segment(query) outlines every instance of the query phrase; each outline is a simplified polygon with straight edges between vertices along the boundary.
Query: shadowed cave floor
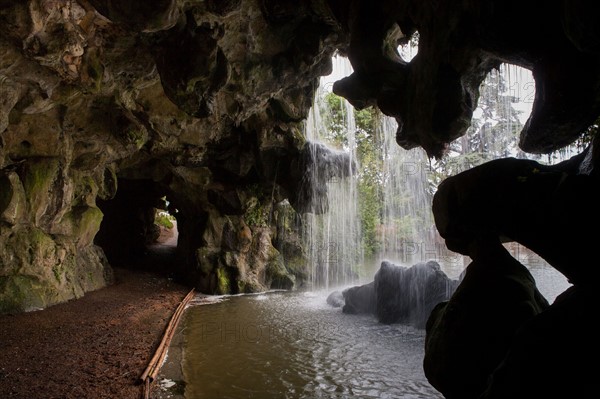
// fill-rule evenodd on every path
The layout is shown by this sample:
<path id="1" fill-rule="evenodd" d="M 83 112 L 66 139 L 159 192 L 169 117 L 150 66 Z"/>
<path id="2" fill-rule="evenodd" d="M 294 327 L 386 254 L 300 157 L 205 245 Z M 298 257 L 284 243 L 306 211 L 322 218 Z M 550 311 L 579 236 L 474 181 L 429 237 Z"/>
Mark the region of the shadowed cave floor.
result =
<path id="1" fill-rule="evenodd" d="M 0 398 L 46 399 L 53 398 L 70 399 L 95 398 L 127 399 L 140 397 L 142 387 L 136 383 L 153 354 L 162 337 L 163 331 L 176 307 L 190 290 L 159 274 L 121 269 L 115 269 L 115 283 L 109 287 L 86 294 L 83 298 L 56 305 L 42 311 L 13 315 L 0 315 Z M 162 252 L 168 252 L 168 248 L 162 248 Z"/>

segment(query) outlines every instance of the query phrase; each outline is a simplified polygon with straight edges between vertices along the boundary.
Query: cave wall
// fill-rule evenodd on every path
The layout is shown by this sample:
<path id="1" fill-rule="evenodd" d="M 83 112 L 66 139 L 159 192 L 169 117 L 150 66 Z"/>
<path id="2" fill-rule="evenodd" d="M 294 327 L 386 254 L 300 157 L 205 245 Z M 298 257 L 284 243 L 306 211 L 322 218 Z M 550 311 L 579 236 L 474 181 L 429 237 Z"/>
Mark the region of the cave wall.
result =
<path id="1" fill-rule="evenodd" d="M 251 291 L 275 286 L 290 287 L 294 273 L 286 269 L 283 257 L 272 245 L 277 242 L 275 225 L 248 226 L 244 218 L 258 207 L 270 207 L 286 198 L 301 207 L 296 197 L 303 178 L 301 158 L 305 144 L 301 122 L 307 115 L 319 77 L 331 71 L 331 55 L 344 39 L 344 32 L 331 20 L 326 3 L 312 5 L 308 1 L 298 4 L 263 1 L 135 1 L 124 4 L 108 0 L 76 1 L 33 0 L 21 2 L 0 2 L 0 247 L 0 303 L 2 312 L 25 310 L 64 301 L 110 283 L 111 273 L 101 249 L 92 242 L 104 218 L 95 201 L 111 202 L 118 190 L 118 178 L 150 180 L 170 192 L 182 213 L 180 249 L 184 272 L 190 283 L 208 292 Z M 224 230 L 241 237 L 232 252 L 223 238 Z M 251 248 L 245 256 L 247 240 Z"/>

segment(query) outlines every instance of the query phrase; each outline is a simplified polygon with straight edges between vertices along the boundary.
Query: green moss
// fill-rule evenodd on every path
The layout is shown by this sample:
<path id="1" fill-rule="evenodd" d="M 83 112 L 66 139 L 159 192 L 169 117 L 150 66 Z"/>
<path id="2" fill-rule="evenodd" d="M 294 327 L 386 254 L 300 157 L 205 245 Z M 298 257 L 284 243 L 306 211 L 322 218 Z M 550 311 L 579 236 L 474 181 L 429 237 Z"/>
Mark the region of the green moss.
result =
<path id="1" fill-rule="evenodd" d="M 15 313 L 46 307 L 47 303 L 45 299 L 45 293 L 43 288 L 36 277 L 29 276 L 4 276 L 0 278 L 0 314 Z"/>
<path id="2" fill-rule="evenodd" d="M 58 284 L 59 283 L 61 282 L 63 273 L 61 269 L 60 265 L 55 265 L 52 269 L 54 276 Z"/>
<path id="3" fill-rule="evenodd" d="M 268 210 L 261 206 L 258 203 L 254 206 L 249 208 L 244 215 L 244 220 L 247 225 L 255 227 L 266 227 L 268 220 Z"/>
<path id="4" fill-rule="evenodd" d="M 297 128 L 293 128 L 291 129 L 293 141 L 296 148 L 300 149 L 301 148 L 305 145 L 307 141 L 300 123 Z"/>
<path id="5" fill-rule="evenodd" d="M 54 252 L 55 247 L 55 243 L 50 236 L 45 233 L 42 230 L 35 228 L 28 230 L 27 234 L 21 237 L 21 240 L 29 246 L 32 255 L 40 259 L 47 259 L 52 252 Z M 31 264 L 36 260 L 32 259 Z"/>
<path id="6" fill-rule="evenodd" d="M 134 144 L 137 149 L 141 149 L 146 142 L 148 137 L 144 130 L 140 128 L 141 129 L 130 129 L 126 130 L 125 135 L 125 139 L 128 144 Z"/>
<path id="7" fill-rule="evenodd" d="M 269 261 L 266 267 L 266 278 L 268 283 L 270 280 L 270 288 L 277 289 L 292 289 L 295 284 L 295 276 L 288 273 L 284 265 L 283 259 L 279 253 L 275 248 L 272 248 L 269 255 Z"/>
<path id="8" fill-rule="evenodd" d="M 93 82 L 93 87 L 97 93 L 100 91 L 104 74 L 104 66 L 102 63 L 101 58 L 97 49 L 92 47 L 86 51 L 87 71 L 88 76 Z"/>
<path id="9" fill-rule="evenodd" d="M 22 176 L 23 184 L 27 199 L 31 207 L 32 211 L 37 213 L 39 210 L 43 210 L 44 206 L 48 201 L 50 190 L 59 170 L 60 165 L 58 160 L 53 158 L 42 158 L 38 159 L 32 159 L 28 160 L 25 167 L 24 176 Z"/>
<path id="10" fill-rule="evenodd" d="M 99 229 L 103 218 L 103 214 L 99 208 L 87 206 L 80 206 L 74 208 L 62 217 L 61 223 L 63 226 L 62 232 L 66 235 L 74 236 L 81 246 L 84 246 L 92 242 L 92 241 Z"/>
<path id="11" fill-rule="evenodd" d="M 99 190 L 98 184 L 91 175 L 87 175 L 76 177 L 76 183 L 74 193 L 74 204 L 79 206 L 84 205 L 95 205 L 95 199 Z"/>
<path id="12" fill-rule="evenodd" d="M 224 267 L 220 267 L 216 269 L 217 275 L 217 290 L 218 294 L 225 295 L 231 293 L 231 283 L 229 275 Z"/>

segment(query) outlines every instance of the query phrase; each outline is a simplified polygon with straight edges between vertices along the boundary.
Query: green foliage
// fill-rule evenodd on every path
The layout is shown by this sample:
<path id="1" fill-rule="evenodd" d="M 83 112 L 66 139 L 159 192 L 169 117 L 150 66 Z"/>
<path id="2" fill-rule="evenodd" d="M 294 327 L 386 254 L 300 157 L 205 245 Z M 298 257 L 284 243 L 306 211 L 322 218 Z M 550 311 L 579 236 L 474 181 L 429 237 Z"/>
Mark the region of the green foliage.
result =
<path id="1" fill-rule="evenodd" d="M 268 224 L 268 219 L 270 207 L 266 206 L 262 206 L 257 200 L 252 206 L 248 208 L 248 209 L 244 215 L 244 220 L 248 226 L 259 227 L 266 227 Z"/>
<path id="2" fill-rule="evenodd" d="M 359 214 L 365 255 L 369 256 L 375 253 L 379 247 L 377 230 L 381 222 L 380 218 L 382 206 L 382 161 L 380 151 L 380 147 L 376 138 L 377 125 L 379 118 L 378 110 L 371 108 L 360 110 L 353 109 L 355 122 L 356 154 L 359 165 L 358 174 L 358 198 Z M 349 146 L 347 130 L 347 109 L 344 105 L 344 99 L 332 93 L 327 93 L 324 98 L 323 108 L 320 113 L 327 116 L 324 119 L 327 134 L 325 138 L 330 143 L 341 148 L 345 148 Z"/>
<path id="3" fill-rule="evenodd" d="M 164 212 L 158 211 L 157 210 L 155 217 L 155 221 L 154 223 L 159 226 L 161 226 L 170 230 L 174 227 L 174 225 L 173 221 L 175 220 L 174 216 L 171 215 Z"/>
<path id="4" fill-rule="evenodd" d="M 321 114 L 324 120 L 324 124 L 326 128 L 323 134 L 325 141 L 338 148 L 344 148 L 348 146 L 347 121 L 346 111 L 344 105 L 344 99 L 333 93 L 329 93 L 324 96 L 324 101 L 320 103 L 321 109 Z"/>

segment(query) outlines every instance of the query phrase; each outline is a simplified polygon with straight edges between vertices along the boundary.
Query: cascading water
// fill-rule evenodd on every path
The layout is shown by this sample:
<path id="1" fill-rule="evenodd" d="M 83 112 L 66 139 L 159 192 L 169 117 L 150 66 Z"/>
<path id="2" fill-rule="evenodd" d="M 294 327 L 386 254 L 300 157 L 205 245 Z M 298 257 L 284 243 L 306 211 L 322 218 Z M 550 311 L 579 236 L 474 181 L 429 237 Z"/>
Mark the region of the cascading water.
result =
<path id="1" fill-rule="evenodd" d="M 329 211 L 323 215 L 306 215 L 306 237 L 313 269 L 313 284 L 324 287 L 350 283 L 348 265 L 352 275 L 358 265 L 364 265 L 363 275 L 370 280 L 381 261 L 386 260 L 405 266 L 434 259 L 451 278 L 457 278 L 470 260 L 447 249 L 435 226 L 431 209 L 431 202 L 437 186 L 444 178 L 493 159 L 510 156 L 534 159 L 544 162 L 542 157 L 524 153 L 518 149 L 518 135 L 530 112 L 535 93 L 535 85 L 530 71 L 513 65 L 502 64 L 498 70 L 493 70 L 482 84 L 478 108 L 474 111 L 473 122 L 467 134 L 451 144 L 449 155 L 441 162 L 430 161 L 422 149 L 404 150 L 395 142 L 396 120 L 375 112 L 374 133 L 367 139 L 374 140 L 381 167 L 378 189 L 381 201 L 377 228 L 376 249 L 370 261 L 364 261 L 364 235 L 361 231 L 359 202 L 357 186 L 358 176 L 327 183 L 329 194 Z M 315 105 L 306 124 L 306 137 L 312 141 L 331 142 L 332 133 L 326 131 L 326 108 Z M 341 130 L 345 138 L 341 147 L 356 162 L 357 130 L 352 107 L 344 99 L 338 99 L 343 102 L 344 125 Z M 347 58 L 334 57 L 334 74 L 322 80 L 316 100 L 322 99 L 330 83 L 352 73 L 352 69 Z M 511 246 L 512 252 L 525 263 L 546 264 L 538 256 L 515 244 Z M 412 40 L 398 49 L 400 54 L 407 63 L 417 54 L 417 40 Z M 574 154 L 572 149 L 566 149 L 547 158 L 554 163 Z"/>
<path id="2" fill-rule="evenodd" d="M 305 123 L 305 136 L 309 142 L 318 144 L 328 146 L 331 152 L 342 151 L 348 154 L 351 161 L 344 166 L 349 169 L 342 173 L 343 177 L 334 177 L 328 180 L 317 174 L 324 173 L 319 167 L 311 168 L 308 173 L 314 174 L 306 180 L 314 184 L 327 184 L 327 197 L 324 212 L 320 214 L 308 213 L 304 215 L 304 242 L 311 268 L 311 282 L 313 287 L 329 288 L 333 286 L 348 285 L 355 280 L 358 269 L 363 262 L 364 255 L 361 243 L 361 231 L 358 210 L 358 201 L 357 182 L 355 174 L 356 166 L 356 148 L 354 115 L 352 105 L 340 98 L 344 124 L 342 134 L 345 139 L 338 149 L 332 147 L 333 141 L 331 134 L 326 129 L 325 119 L 332 116 L 323 115 L 319 100 L 323 98 L 327 86 L 322 84 L 315 98 L 315 102 Z M 312 145 L 310 158 L 315 159 L 320 155 L 316 152 L 323 149 L 318 145 Z M 338 56 L 334 61 L 338 68 L 344 64 Z M 316 187 L 313 191 L 320 190 Z"/>
<path id="3" fill-rule="evenodd" d="M 380 134 L 383 166 L 383 210 L 381 224 L 381 248 L 379 254 L 379 258 L 406 265 L 412 264 L 428 258 L 438 258 L 436 231 L 431 210 L 431 191 L 427 177 L 429 167 L 427 156 L 422 149 L 405 150 L 398 146 L 395 140 L 397 125 L 394 119 L 382 116 L 379 125 L 381 130 Z"/>

